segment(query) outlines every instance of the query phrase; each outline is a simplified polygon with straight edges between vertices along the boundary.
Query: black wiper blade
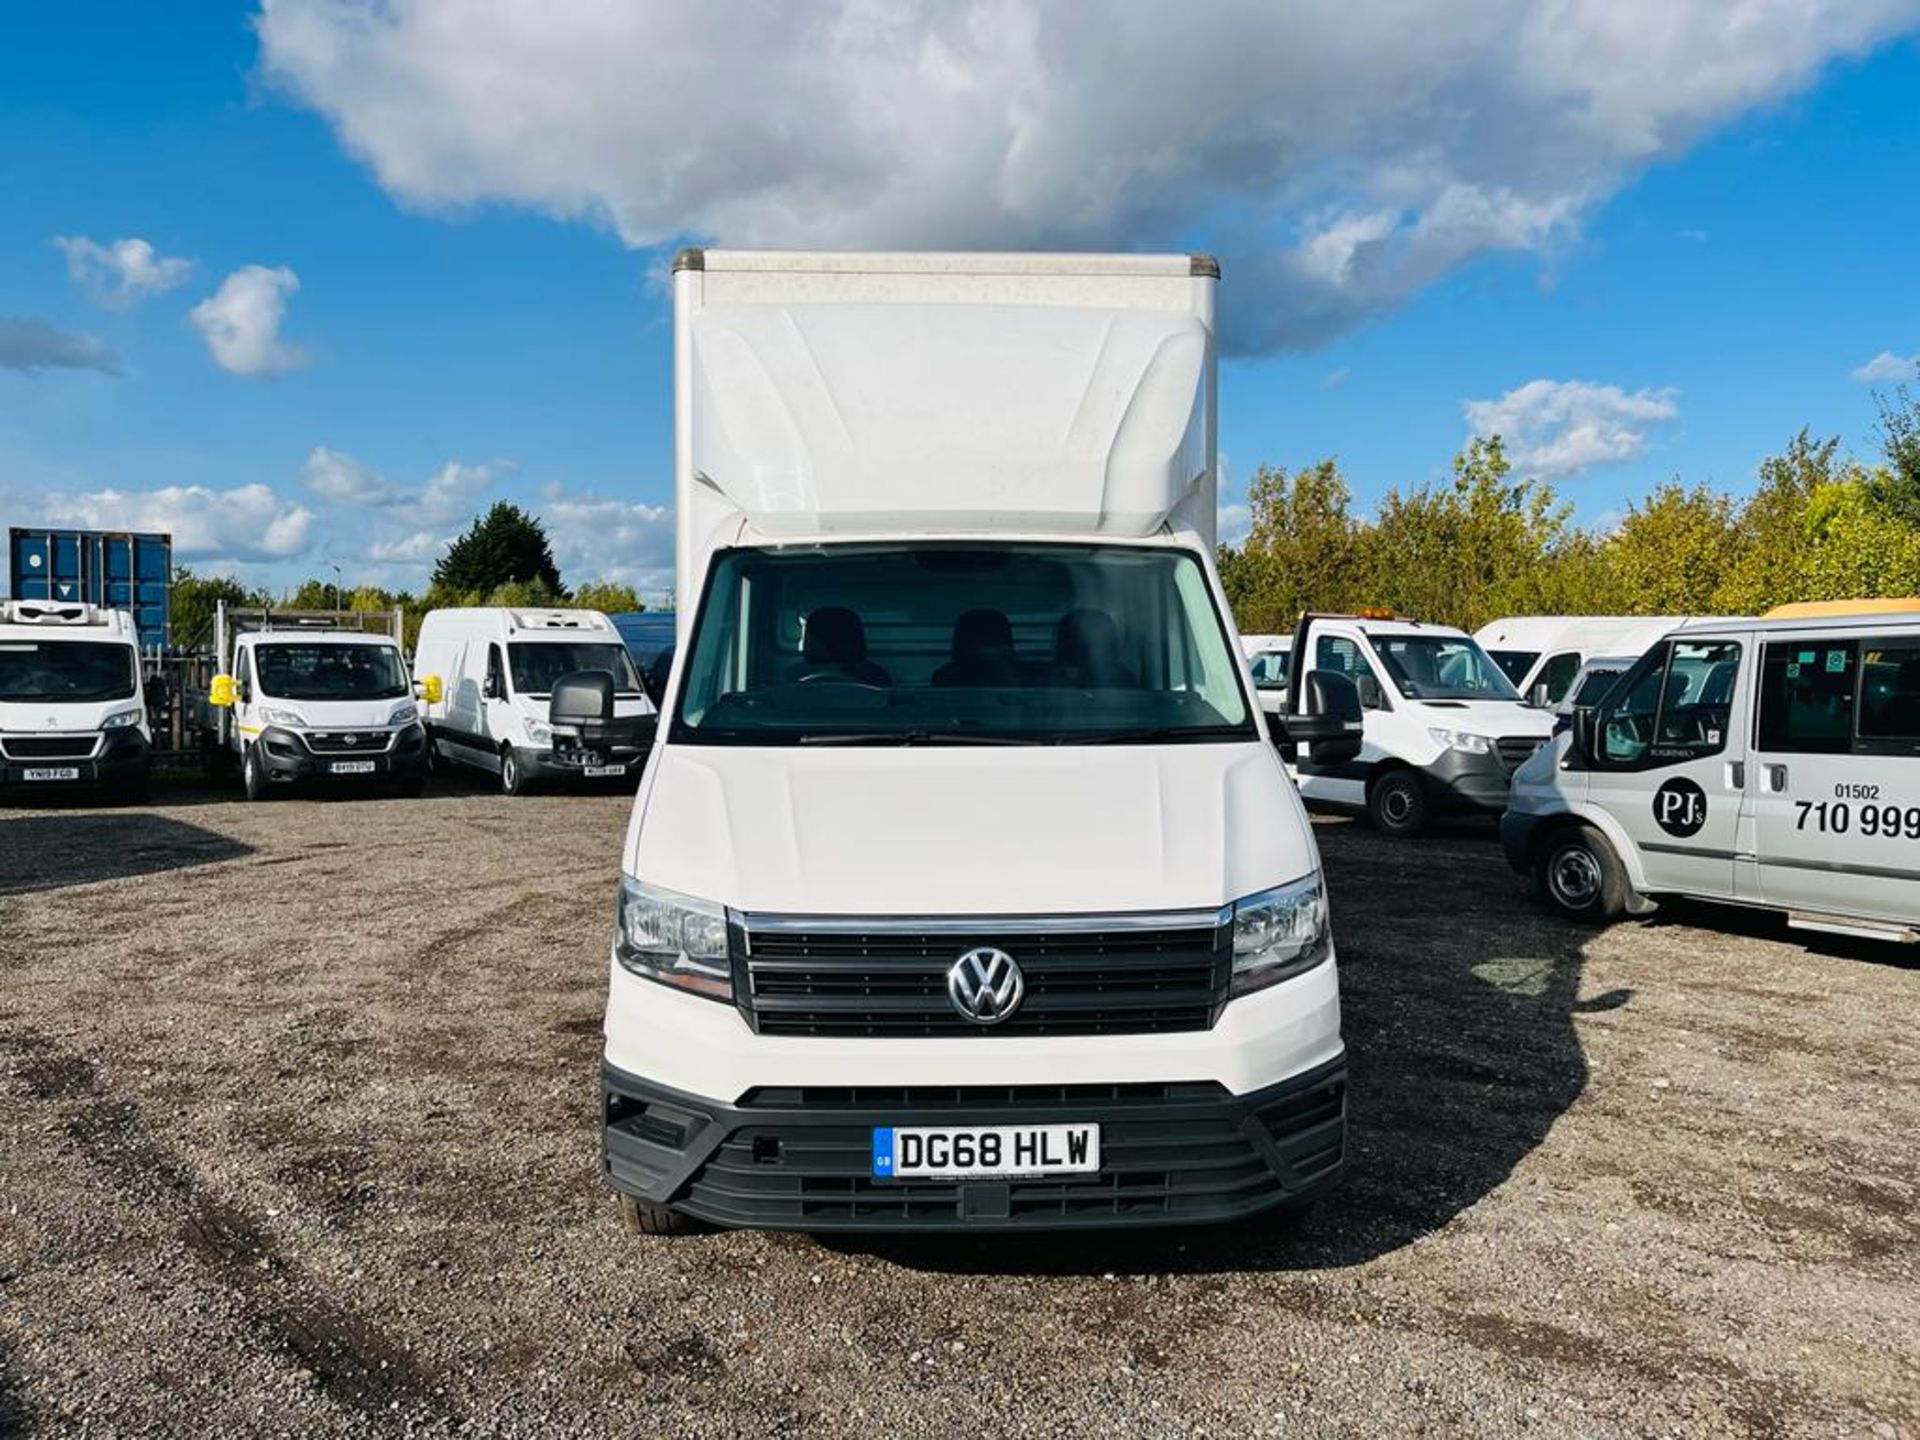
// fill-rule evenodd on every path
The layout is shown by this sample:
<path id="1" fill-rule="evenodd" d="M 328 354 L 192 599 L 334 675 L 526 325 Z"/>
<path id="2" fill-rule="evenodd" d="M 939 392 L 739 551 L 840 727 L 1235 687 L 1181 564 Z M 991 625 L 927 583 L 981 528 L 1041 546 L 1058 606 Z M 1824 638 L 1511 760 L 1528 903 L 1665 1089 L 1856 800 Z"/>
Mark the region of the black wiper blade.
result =
<path id="1" fill-rule="evenodd" d="M 917 730 L 903 731 L 826 732 L 805 734 L 798 737 L 798 744 L 809 745 L 935 746 L 950 745 L 1016 746 L 1031 744 L 1032 741 L 1008 736 L 974 732 Z"/>
<path id="2" fill-rule="evenodd" d="M 1055 742 L 1062 745 L 1090 745 L 1145 744 L 1169 741 L 1238 739 L 1247 740 L 1254 738 L 1244 726 L 1161 726 L 1122 730 L 1063 735 Z"/>

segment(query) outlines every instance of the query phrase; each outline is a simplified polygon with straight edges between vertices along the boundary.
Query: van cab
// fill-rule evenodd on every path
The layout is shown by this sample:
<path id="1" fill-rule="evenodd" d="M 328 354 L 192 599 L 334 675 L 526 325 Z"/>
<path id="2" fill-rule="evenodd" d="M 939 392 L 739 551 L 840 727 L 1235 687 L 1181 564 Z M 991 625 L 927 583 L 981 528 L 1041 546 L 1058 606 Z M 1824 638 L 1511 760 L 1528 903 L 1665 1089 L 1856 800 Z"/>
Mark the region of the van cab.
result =
<path id="1" fill-rule="evenodd" d="M 1292 647 L 1295 676 L 1311 670 L 1346 675 L 1357 688 L 1364 715 L 1364 742 L 1356 758 L 1330 764 L 1306 755 L 1295 767 L 1300 794 L 1311 803 L 1365 812 L 1379 831 L 1394 837 L 1418 836 L 1437 815 L 1503 812 L 1512 773 L 1553 732 L 1553 715 L 1524 703 L 1506 675 L 1470 635 L 1459 629 L 1401 618 L 1354 615 L 1303 615 Z M 1289 698 L 1289 713 L 1297 704 L 1297 685 Z"/>
<path id="2" fill-rule="evenodd" d="M 835 254 L 686 251 L 675 263 L 679 640 L 660 728 L 621 854 L 602 1064 L 602 1170 L 630 1227 L 658 1235 L 698 1222 L 799 1230 L 1043 1230 L 1220 1222 L 1303 1202 L 1332 1187 L 1345 1165 L 1345 1062 L 1329 898 L 1313 833 L 1253 694 L 1215 567 L 1214 262 L 1184 255 Z M 1358 701 L 1344 676 L 1314 676 L 1283 737 L 1326 755 L 1357 749 Z"/>
<path id="3" fill-rule="evenodd" d="M 152 742 L 135 624 L 129 613 L 82 604 L 15 600 L 0 602 L 0 791 L 15 793 L 91 785 L 141 796 L 149 780 Z"/>
<path id="4" fill-rule="evenodd" d="M 540 781 L 637 778 L 650 747 L 650 732 L 642 722 L 655 713 L 621 635 L 607 616 L 593 610 L 466 607 L 429 611 L 422 621 L 413 661 L 416 684 L 433 692 L 425 705 L 429 747 L 435 762 L 466 766 L 497 775 L 502 791 L 513 796 Z M 580 671 L 603 672 L 612 678 L 613 712 L 591 746 L 557 742 L 550 708 L 555 681 Z"/>
<path id="5" fill-rule="evenodd" d="M 1920 614 L 1910 612 L 1690 623 L 1653 648 L 1613 685 L 1596 709 L 1576 711 L 1574 725 L 1517 772 L 1501 835 L 1511 864 L 1534 878 L 1545 902 L 1568 916 L 1598 923 L 1645 909 L 1662 895 L 1682 895 L 1784 911 L 1796 927 L 1912 940 L 1920 936 Z"/>
<path id="6" fill-rule="evenodd" d="M 1291 654 L 1293 639 L 1292 635 L 1242 634 L 1241 644 L 1262 709 L 1270 715 L 1284 712 L 1290 676 Z"/>
<path id="7" fill-rule="evenodd" d="M 378 785 L 409 795 L 421 793 L 426 773 L 425 737 L 402 650 L 393 633 L 339 627 L 340 615 L 315 613 L 229 610 L 222 606 L 216 616 L 216 653 L 225 658 L 225 670 L 214 677 L 208 697 L 211 744 L 238 762 L 246 799 L 258 801 L 302 783 L 328 787 Z"/>

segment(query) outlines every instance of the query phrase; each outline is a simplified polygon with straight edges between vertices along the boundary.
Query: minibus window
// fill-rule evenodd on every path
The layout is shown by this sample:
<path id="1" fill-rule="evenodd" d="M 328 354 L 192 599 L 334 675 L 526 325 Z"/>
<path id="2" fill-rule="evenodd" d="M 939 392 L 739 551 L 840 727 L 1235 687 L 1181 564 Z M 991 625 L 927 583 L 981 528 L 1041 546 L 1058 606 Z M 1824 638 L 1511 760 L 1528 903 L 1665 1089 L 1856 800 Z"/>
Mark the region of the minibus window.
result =
<path id="1" fill-rule="evenodd" d="M 1869 641 L 1862 659 L 1859 730 L 1861 740 L 1920 742 L 1920 642 L 1882 645 Z"/>
<path id="2" fill-rule="evenodd" d="M 1756 748 L 1769 753 L 1846 753 L 1852 749 L 1856 646 L 1853 640 L 1794 639 L 1767 643 L 1764 650 Z"/>

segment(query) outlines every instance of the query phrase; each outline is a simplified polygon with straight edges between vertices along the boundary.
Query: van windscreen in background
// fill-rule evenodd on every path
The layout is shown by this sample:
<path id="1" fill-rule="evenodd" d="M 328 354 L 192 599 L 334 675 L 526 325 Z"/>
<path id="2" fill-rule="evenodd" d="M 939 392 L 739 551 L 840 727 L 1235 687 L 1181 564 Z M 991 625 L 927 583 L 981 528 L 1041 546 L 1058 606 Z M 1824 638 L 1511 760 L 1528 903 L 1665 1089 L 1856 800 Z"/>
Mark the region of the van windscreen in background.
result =
<path id="1" fill-rule="evenodd" d="M 687 660 L 672 742 L 723 744 L 955 744 L 1178 743 L 1257 739 L 1237 659 L 1196 556 L 1161 547 L 1044 543 L 932 542 L 738 549 L 715 558 Z"/>
<path id="2" fill-rule="evenodd" d="M 1543 652 L 1505 649 L 1496 649 L 1486 652 L 1514 686 L 1520 685 Z"/>
<path id="3" fill-rule="evenodd" d="M 1376 635 L 1369 638 L 1393 682 L 1405 698 L 1415 700 L 1519 700 L 1519 694 L 1500 667 L 1470 637 L 1435 635 Z"/>
<path id="4" fill-rule="evenodd" d="M 570 641 L 511 642 L 506 646 L 514 693 L 532 698 L 549 694 L 554 683 L 565 674 L 586 670 L 604 671 L 612 676 L 617 694 L 641 694 L 641 684 L 627 647 L 623 643 Z"/>
<path id="5" fill-rule="evenodd" d="M 255 645 L 254 656 L 259 694 L 267 697 L 309 701 L 401 699 L 413 694 L 398 648 L 383 644 L 350 644 L 319 642 L 278 643 Z"/>
<path id="6" fill-rule="evenodd" d="M 131 698 L 135 693 L 137 675 L 135 650 L 127 644 L 64 640 L 12 639 L 0 642 L 0 703 L 79 703 Z"/>

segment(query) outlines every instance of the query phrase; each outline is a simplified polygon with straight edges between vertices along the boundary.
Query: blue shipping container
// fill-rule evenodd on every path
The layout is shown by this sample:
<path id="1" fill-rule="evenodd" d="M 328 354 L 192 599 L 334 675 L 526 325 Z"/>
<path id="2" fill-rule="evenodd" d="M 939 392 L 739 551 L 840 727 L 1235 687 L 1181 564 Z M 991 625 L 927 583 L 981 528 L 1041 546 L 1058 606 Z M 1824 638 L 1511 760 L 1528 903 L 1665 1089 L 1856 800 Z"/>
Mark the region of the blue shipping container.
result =
<path id="1" fill-rule="evenodd" d="M 61 530 L 13 527 L 10 532 L 10 588 L 13 598 L 83 602 L 132 612 L 143 646 L 165 645 L 170 638 L 171 536 L 166 534 Z"/>

